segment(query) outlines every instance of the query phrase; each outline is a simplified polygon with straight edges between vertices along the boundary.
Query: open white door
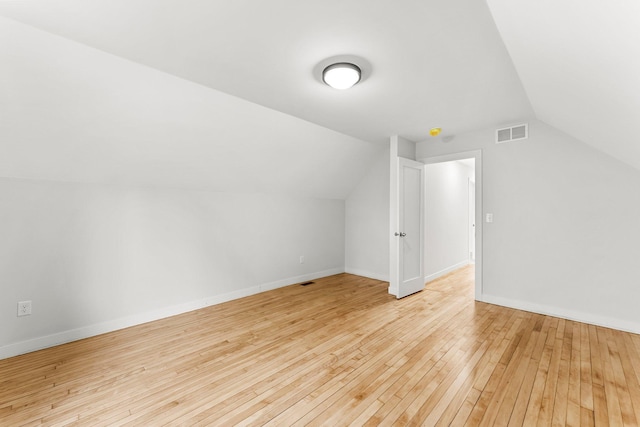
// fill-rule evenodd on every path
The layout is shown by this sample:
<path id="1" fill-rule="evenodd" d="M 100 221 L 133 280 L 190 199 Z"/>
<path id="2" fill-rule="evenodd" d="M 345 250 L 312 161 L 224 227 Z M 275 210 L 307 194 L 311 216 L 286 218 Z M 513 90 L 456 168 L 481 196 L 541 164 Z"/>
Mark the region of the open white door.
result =
<path id="1" fill-rule="evenodd" d="M 396 286 L 396 297 L 401 298 L 420 291 L 424 289 L 423 265 L 423 223 L 422 219 L 423 199 L 423 178 L 424 164 L 419 162 L 399 157 L 397 171 L 397 215 L 394 215 L 397 220 L 397 227 L 393 233 L 395 258 L 397 262 L 396 267 L 391 269 L 392 275 L 392 288 Z"/>

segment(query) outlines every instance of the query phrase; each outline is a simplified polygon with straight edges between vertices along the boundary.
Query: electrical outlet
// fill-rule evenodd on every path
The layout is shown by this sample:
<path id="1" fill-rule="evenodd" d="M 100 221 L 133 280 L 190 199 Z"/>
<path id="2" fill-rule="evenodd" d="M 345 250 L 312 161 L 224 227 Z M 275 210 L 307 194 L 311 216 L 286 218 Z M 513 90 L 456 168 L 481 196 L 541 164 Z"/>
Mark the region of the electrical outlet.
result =
<path id="1" fill-rule="evenodd" d="M 24 316 L 31 315 L 32 313 L 32 302 L 30 301 L 19 301 L 18 304 L 17 312 L 17 316 Z"/>
<path id="2" fill-rule="evenodd" d="M 304 264 L 305 258 L 304 256 L 300 256 L 299 258 L 299 262 L 300 264 Z"/>

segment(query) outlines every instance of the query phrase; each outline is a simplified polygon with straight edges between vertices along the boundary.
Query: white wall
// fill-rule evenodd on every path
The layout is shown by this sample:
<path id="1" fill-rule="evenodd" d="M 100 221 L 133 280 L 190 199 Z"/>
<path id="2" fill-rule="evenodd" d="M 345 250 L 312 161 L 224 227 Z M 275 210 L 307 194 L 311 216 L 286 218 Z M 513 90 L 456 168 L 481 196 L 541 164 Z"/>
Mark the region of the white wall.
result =
<path id="1" fill-rule="evenodd" d="M 482 148 L 484 213 L 494 213 L 494 222 L 483 226 L 483 299 L 489 302 L 640 332 L 640 312 L 637 307 L 640 300 L 640 271 L 636 268 L 640 254 L 640 190 L 640 171 L 605 154 L 539 121 L 531 121 L 529 140 L 498 145 L 494 143 L 494 128 L 456 136 L 450 143 L 426 141 L 418 144 L 418 159 Z"/>
<path id="2" fill-rule="evenodd" d="M 345 268 L 347 272 L 386 281 L 389 281 L 389 178 L 390 154 L 387 148 L 376 160 L 368 172 L 354 189 L 346 200 L 345 205 L 346 216 L 345 221 L 346 226 L 345 241 Z"/>
<path id="3" fill-rule="evenodd" d="M 433 280 L 468 263 L 469 259 L 469 192 L 468 183 L 474 176 L 473 170 L 456 161 L 440 163 L 425 165 L 425 282 Z"/>
<path id="4" fill-rule="evenodd" d="M 345 270 L 345 198 L 385 147 L 357 139 L 37 29 L 0 17 L 0 39 L 12 42 L 0 44 L 0 203 L 0 357 L 22 352 L 162 317 L 274 287 Z M 20 300 L 33 300 L 33 316 L 16 318 L 16 303 Z M 305 255 L 305 264 L 299 265 L 299 255 Z"/>
<path id="5" fill-rule="evenodd" d="M 287 284 L 344 271 L 344 201 L 274 195 L 139 188 L 0 178 L 0 344 L 0 358 L 170 315 Z M 16 318 L 16 303 L 22 300 L 33 301 L 33 315 Z M 305 264 L 299 264 L 299 255 L 305 255 Z"/>

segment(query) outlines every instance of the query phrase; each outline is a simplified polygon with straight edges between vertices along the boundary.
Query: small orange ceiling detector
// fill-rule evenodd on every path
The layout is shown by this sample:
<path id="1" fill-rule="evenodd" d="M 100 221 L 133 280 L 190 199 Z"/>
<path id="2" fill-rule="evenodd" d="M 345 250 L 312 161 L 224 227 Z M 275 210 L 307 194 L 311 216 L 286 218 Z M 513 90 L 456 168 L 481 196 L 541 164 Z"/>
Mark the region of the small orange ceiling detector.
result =
<path id="1" fill-rule="evenodd" d="M 438 127 L 434 128 L 433 128 L 429 130 L 430 135 L 434 137 L 439 135 L 442 129 Z"/>

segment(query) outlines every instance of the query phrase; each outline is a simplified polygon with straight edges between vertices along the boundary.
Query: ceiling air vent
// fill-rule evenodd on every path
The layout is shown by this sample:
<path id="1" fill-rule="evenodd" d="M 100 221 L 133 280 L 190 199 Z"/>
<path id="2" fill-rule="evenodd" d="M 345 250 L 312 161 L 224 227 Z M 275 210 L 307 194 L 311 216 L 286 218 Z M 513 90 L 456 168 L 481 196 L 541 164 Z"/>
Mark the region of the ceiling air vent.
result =
<path id="1" fill-rule="evenodd" d="M 528 124 L 521 124 L 514 126 L 510 127 L 496 130 L 496 143 L 504 143 L 519 140 L 528 139 Z"/>

